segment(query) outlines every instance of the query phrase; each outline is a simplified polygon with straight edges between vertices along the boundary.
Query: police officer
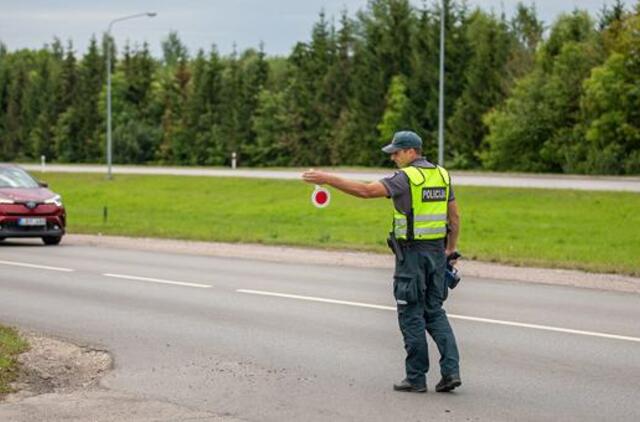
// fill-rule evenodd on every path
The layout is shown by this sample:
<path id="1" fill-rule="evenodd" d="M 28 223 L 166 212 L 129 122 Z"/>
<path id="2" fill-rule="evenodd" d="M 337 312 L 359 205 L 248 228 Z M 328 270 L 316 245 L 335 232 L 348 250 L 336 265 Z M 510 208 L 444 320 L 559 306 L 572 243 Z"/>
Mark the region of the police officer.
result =
<path id="1" fill-rule="evenodd" d="M 302 177 L 304 181 L 315 184 L 327 184 L 355 197 L 366 198 L 391 197 L 394 205 L 394 216 L 390 236 L 395 248 L 394 296 L 396 300 L 399 324 L 403 337 L 407 356 L 405 362 L 406 378 L 393 386 L 394 390 L 408 392 L 426 392 L 426 374 L 429 368 L 429 359 L 425 331 L 433 338 L 441 355 L 440 362 L 441 379 L 436 386 L 437 392 L 448 392 L 461 385 L 458 350 L 454 334 L 442 305 L 447 298 L 448 290 L 445 280 L 446 257 L 455 252 L 459 230 L 459 215 L 449 175 L 446 170 L 427 161 L 422 155 L 422 139 L 413 131 L 401 131 L 395 133 L 390 144 L 381 150 L 389 155 L 400 170 L 393 175 L 376 182 L 366 183 L 342 178 L 334 174 L 313 170 L 305 172 Z"/>

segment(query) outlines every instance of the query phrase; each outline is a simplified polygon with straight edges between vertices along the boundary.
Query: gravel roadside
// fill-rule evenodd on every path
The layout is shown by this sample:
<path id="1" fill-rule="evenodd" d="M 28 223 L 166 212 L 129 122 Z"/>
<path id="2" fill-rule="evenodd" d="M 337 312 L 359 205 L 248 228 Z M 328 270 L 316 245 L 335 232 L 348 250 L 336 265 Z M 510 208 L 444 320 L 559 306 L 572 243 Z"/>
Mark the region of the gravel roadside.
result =
<path id="1" fill-rule="evenodd" d="M 174 403 L 166 402 L 107 389 L 101 386 L 100 381 L 105 374 L 114 367 L 112 358 L 106 351 L 22 330 L 20 334 L 31 346 L 29 350 L 19 356 L 21 371 L 20 378 L 12 385 L 18 392 L 7 396 L 5 400 L 0 402 L 0 422 L 31 422 L 35 421 L 62 422 L 113 422 L 128 421 L 135 422 L 168 421 L 218 421 L 233 422 L 237 420 L 227 415 L 216 415 L 209 412 L 196 411 Z"/>

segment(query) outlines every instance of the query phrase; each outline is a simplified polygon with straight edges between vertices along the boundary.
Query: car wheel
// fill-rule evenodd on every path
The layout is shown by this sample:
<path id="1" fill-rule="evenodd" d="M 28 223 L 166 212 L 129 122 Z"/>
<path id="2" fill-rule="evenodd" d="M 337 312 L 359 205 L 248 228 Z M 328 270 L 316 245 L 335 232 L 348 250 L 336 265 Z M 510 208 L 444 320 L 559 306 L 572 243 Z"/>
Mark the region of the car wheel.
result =
<path id="1" fill-rule="evenodd" d="M 62 238 L 61 236 L 44 236 L 46 237 L 42 237 L 42 241 L 43 241 L 45 245 L 56 245 L 60 243 Z"/>

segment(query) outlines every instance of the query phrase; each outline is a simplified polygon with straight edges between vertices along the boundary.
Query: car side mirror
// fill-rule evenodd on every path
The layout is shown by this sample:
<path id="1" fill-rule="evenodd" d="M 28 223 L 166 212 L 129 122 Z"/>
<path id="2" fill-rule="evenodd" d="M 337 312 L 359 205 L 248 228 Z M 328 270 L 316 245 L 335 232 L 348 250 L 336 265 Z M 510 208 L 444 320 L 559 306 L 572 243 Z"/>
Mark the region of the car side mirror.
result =
<path id="1" fill-rule="evenodd" d="M 39 181 L 38 183 L 40 187 L 44 188 L 48 188 L 48 183 L 43 181 Z"/>

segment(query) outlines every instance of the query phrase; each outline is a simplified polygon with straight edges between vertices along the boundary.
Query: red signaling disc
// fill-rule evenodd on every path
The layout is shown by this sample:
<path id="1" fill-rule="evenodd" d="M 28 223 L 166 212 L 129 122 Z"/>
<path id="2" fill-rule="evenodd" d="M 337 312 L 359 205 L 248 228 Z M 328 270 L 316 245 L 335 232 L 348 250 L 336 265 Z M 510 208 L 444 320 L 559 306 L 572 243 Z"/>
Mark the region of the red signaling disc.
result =
<path id="1" fill-rule="evenodd" d="M 312 194 L 311 198 L 312 204 L 318 208 L 323 208 L 329 205 L 330 199 L 330 195 L 329 191 L 317 185 Z"/>

